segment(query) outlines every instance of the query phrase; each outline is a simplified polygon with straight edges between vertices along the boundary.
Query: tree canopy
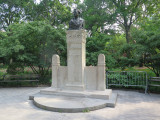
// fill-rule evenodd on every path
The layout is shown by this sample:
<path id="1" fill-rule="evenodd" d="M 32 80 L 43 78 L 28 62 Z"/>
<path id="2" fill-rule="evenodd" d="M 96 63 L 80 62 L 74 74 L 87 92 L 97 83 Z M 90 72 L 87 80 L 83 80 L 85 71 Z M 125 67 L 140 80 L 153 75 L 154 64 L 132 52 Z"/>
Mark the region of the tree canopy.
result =
<path id="1" fill-rule="evenodd" d="M 106 67 L 110 69 L 117 68 L 125 69 L 125 67 L 137 66 L 145 66 L 152 70 L 157 76 L 160 76 L 160 57 L 159 33 L 160 27 L 160 0 L 84 0 L 81 4 L 80 0 L 42 0 L 38 3 L 34 0 L 1 0 L 0 3 L 0 61 L 9 66 L 12 66 L 10 61 L 15 64 L 20 63 L 31 67 L 33 71 L 44 76 L 48 71 L 51 64 L 51 58 L 52 54 L 59 54 L 62 65 L 66 65 L 67 58 L 66 41 L 65 31 L 68 29 L 69 25 L 68 23 L 72 16 L 72 11 L 76 7 L 82 11 L 82 16 L 85 20 L 85 28 L 88 33 L 86 48 L 86 60 L 87 65 L 96 65 L 98 54 L 103 53 L 106 57 Z"/>

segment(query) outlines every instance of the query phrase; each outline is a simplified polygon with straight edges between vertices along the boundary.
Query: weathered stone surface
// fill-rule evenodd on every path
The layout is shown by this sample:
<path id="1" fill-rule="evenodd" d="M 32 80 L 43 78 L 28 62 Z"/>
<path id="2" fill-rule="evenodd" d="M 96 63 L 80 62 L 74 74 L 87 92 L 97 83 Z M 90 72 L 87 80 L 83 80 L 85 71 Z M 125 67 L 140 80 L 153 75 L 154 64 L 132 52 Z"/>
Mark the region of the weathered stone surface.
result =
<path id="1" fill-rule="evenodd" d="M 50 88 L 45 89 L 41 90 L 40 89 L 40 93 L 45 94 L 56 95 L 60 96 L 60 95 L 64 96 L 77 97 L 83 97 L 90 98 L 101 99 L 105 99 L 105 100 L 109 99 L 112 94 L 112 90 L 111 89 L 107 89 L 104 91 L 91 90 L 81 91 L 66 90 L 60 89 L 55 89 L 50 87 Z"/>
<path id="2" fill-rule="evenodd" d="M 85 30 L 71 30 L 67 31 L 67 55 L 68 59 L 67 60 L 68 74 L 68 78 L 66 84 L 66 89 L 73 90 L 85 90 L 84 75 L 85 59 L 85 52 L 86 34 Z"/>
<path id="3" fill-rule="evenodd" d="M 34 96 L 32 95 L 38 92 L 42 89 L 47 88 L 45 87 L 21 87 L 15 88 L 11 87 L 13 88 L 0 88 L 0 120 L 159 120 L 160 116 L 159 112 L 160 110 L 160 94 L 155 94 L 151 93 L 148 95 L 141 92 L 139 92 L 135 90 L 113 90 L 112 93 L 118 93 L 118 97 L 116 107 L 114 108 L 105 108 L 94 111 L 89 111 L 91 112 L 85 110 L 81 113 L 67 113 L 49 112 L 34 106 L 32 102 L 33 101 L 28 100 L 28 96 Z"/>
<path id="4" fill-rule="evenodd" d="M 99 65 L 105 66 L 105 58 L 104 54 L 99 54 L 98 59 L 98 66 L 101 66 Z"/>
<path id="5" fill-rule="evenodd" d="M 58 96 L 48 95 L 44 95 L 38 94 L 40 95 L 36 95 L 33 101 L 34 104 L 38 107 L 42 109 L 43 109 L 56 112 L 60 112 L 73 113 L 80 112 L 91 111 L 101 109 L 107 107 L 115 107 L 115 106 L 117 99 L 117 94 L 113 94 L 109 100 L 99 99 L 95 99 L 83 97 L 74 97 Z"/>
<path id="6" fill-rule="evenodd" d="M 60 59 L 58 55 L 53 55 L 52 60 L 52 86 L 55 88 L 57 88 L 58 82 L 58 69 L 60 65 Z"/>
<path id="7" fill-rule="evenodd" d="M 52 86 L 53 88 L 78 91 L 93 90 L 97 90 L 104 91 L 106 90 L 105 77 L 105 56 L 102 54 L 101 53 L 98 57 L 98 61 L 97 66 L 86 66 L 86 31 L 84 30 L 69 30 L 65 33 L 67 33 L 67 66 L 60 66 L 60 59 L 58 55 L 54 55 L 52 61 L 52 81 Z"/>
<path id="8" fill-rule="evenodd" d="M 98 72 L 97 77 L 97 90 L 98 90 L 104 91 L 106 88 L 106 86 L 105 79 L 106 81 L 105 76 L 106 78 L 105 70 L 106 72 L 105 67 L 105 56 L 102 54 L 101 53 L 98 57 L 98 64 L 97 69 L 98 67 L 97 74 Z"/>
<path id="9" fill-rule="evenodd" d="M 85 81 L 85 85 L 87 90 L 96 90 L 97 88 L 97 66 L 86 66 L 85 69 L 84 73 Z"/>
<path id="10" fill-rule="evenodd" d="M 117 94 L 115 98 L 112 95 L 112 90 L 108 89 L 106 89 L 105 76 L 105 57 L 102 53 L 98 57 L 98 61 L 97 66 L 86 66 L 86 31 L 84 30 L 68 30 L 67 33 L 67 66 L 60 66 L 60 59 L 58 55 L 54 55 L 52 61 L 52 87 L 40 91 L 41 95 L 46 95 L 62 96 L 66 98 L 60 104 L 60 101 L 55 98 L 49 99 L 51 98 L 37 98 L 33 100 L 35 105 L 45 110 L 58 111 L 60 110 L 64 112 L 81 112 L 86 109 L 92 110 L 96 110 L 108 106 L 115 106 L 117 97 Z M 76 97 L 73 101 L 69 102 L 66 101 L 68 101 L 68 97 Z M 103 101 L 101 104 L 97 105 L 96 100 L 93 99 L 99 99 L 101 100 L 99 101 Z M 77 102 L 77 100 L 82 100 L 83 104 L 79 106 L 79 102 Z M 88 106 L 90 103 L 89 99 L 92 99 L 93 103 L 91 106 Z M 61 105 L 68 106 L 70 103 L 69 107 L 65 108 L 61 108 L 61 106 Z M 113 98 L 113 102 L 111 102 L 111 98 Z M 84 105 L 85 101 L 87 104 Z M 56 105 L 60 105 L 60 106 L 56 106 Z M 76 102 L 76 104 L 72 104 L 75 103 Z"/>
<path id="11" fill-rule="evenodd" d="M 59 66 L 58 73 L 57 77 L 58 75 L 58 88 L 64 89 L 66 84 L 68 74 L 67 76 L 67 66 Z"/>
<path id="12" fill-rule="evenodd" d="M 55 54 L 54 56 L 53 54 L 52 61 L 52 66 L 59 66 L 60 64 L 60 60 L 59 55 Z"/>

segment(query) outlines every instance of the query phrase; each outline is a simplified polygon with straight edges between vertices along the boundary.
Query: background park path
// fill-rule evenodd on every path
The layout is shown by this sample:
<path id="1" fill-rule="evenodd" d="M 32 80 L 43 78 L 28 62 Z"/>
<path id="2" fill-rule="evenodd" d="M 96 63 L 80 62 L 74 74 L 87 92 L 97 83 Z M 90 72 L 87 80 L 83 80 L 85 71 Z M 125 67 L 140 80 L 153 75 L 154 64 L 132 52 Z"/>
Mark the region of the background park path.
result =
<path id="1" fill-rule="evenodd" d="M 34 106 L 30 100 L 28 100 L 29 95 L 39 92 L 39 90 L 45 88 L 43 87 L 22 87 L 18 88 L 0 88 L 0 120 L 160 120 L 160 94 L 149 94 L 145 95 L 144 93 L 140 93 L 136 91 L 132 91 L 114 90 L 112 91 L 118 93 L 118 97 L 117 104 L 115 108 L 105 108 L 100 110 L 92 111 L 84 113 L 61 113 L 53 112 L 42 110 Z"/>

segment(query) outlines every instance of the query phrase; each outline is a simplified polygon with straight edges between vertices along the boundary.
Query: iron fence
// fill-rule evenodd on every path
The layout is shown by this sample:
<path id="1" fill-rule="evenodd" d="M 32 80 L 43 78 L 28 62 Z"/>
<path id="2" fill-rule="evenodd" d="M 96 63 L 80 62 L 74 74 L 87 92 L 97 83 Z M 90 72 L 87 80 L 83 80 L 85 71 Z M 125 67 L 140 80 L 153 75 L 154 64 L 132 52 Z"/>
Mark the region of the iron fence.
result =
<path id="1" fill-rule="evenodd" d="M 108 85 L 106 85 L 108 89 L 111 86 L 126 86 L 124 87 L 132 86 L 143 87 L 145 89 L 145 93 L 147 93 L 148 84 L 148 80 L 147 73 L 143 71 L 121 71 L 123 72 L 115 71 L 117 72 L 113 71 L 108 71 L 106 75 L 106 81 L 107 79 L 106 84 Z"/>

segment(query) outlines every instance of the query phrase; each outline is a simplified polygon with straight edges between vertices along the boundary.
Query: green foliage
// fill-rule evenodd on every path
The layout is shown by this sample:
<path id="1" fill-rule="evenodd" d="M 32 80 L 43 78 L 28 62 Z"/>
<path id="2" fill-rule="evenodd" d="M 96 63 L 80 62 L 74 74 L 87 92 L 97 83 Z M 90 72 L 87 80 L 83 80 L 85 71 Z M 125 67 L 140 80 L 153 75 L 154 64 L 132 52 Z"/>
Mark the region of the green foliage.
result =
<path id="1" fill-rule="evenodd" d="M 83 112 L 86 113 L 91 111 L 88 109 L 84 109 Z"/>
<path id="2" fill-rule="evenodd" d="M 112 73 L 108 73 L 107 75 L 108 81 L 109 79 L 109 84 L 119 84 L 119 85 L 127 87 L 129 85 L 141 85 L 145 86 L 146 84 L 145 74 L 141 72 L 110 72 Z"/>
<path id="3" fill-rule="evenodd" d="M 120 66 L 123 71 L 125 68 L 126 67 L 132 67 L 139 64 L 140 61 L 139 61 L 141 57 L 142 56 L 140 56 L 137 54 L 136 53 L 137 49 L 141 46 L 133 43 L 128 43 L 128 44 L 126 43 L 122 45 L 119 51 L 120 56 L 119 57 L 119 68 Z"/>
<path id="4" fill-rule="evenodd" d="M 108 35 L 104 34 L 101 33 L 101 34 L 97 32 L 94 32 L 92 37 L 88 37 L 87 39 L 86 48 L 86 57 L 87 57 L 86 61 L 87 65 L 97 65 L 98 55 L 100 54 L 104 54 L 106 57 L 106 63 L 107 67 L 112 67 L 114 63 L 114 60 L 111 55 L 110 56 L 106 50 L 105 51 L 106 46 L 106 42 L 110 40 L 112 38 Z"/>
<path id="5" fill-rule="evenodd" d="M 147 73 L 148 77 L 151 76 L 151 77 L 155 77 L 156 76 L 154 72 L 151 70 L 147 68 L 143 67 L 142 68 L 136 67 L 127 67 L 123 70 L 119 68 L 114 68 L 107 70 L 110 71 L 118 71 L 116 72 L 125 71 L 135 71 L 133 72 L 139 71 L 143 71 Z"/>
<path id="6" fill-rule="evenodd" d="M 132 59 L 128 59 L 127 57 L 121 57 L 119 61 L 119 68 L 120 66 L 123 71 L 126 67 L 132 67 L 136 65 L 136 60 Z"/>
<path id="7" fill-rule="evenodd" d="M 81 4 L 77 7 L 83 11 L 83 17 L 85 20 L 86 25 L 85 26 L 86 29 L 92 31 L 90 32 L 98 31 L 99 28 L 101 28 L 101 30 L 104 30 L 104 28 L 107 23 L 109 19 L 108 18 L 108 14 L 106 14 L 106 9 L 104 8 L 106 8 L 104 0 L 84 0 L 83 4 Z"/>
<path id="8" fill-rule="evenodd" d="M 160 20 L 157 19 L 157 17 L 151 19 L 153 20 L 148 20 L 142 24 L 141 29 L 140 29 L 133 31 L 133 37 L 138 45 L 140 45 L 140 46 L 137 50 L 136 54 L 139 56 L 141 56 L 141 58 L 145 66 L 152 70 L 156 75 L 156 76 L 160 76 L 160 40 L 159 27 L 156 26 L 159 24 L 160 24 Z"/>
<path id="9" fill-rule="evenodd" d="M 41 1 L 37 4 L 35 0 L 14 0 L 16 1 L 10 0 L 1 0 L 0 3 L 0 25 L 0 30 L 5 30 L 9 27 L 8 26 L 14 23 L 19 23 L 28 21 L 46 21 L 52 26 L 59 26 L 59 24 L 63 24 L 68 25 L 68 21 L 70 20 L 71 16 L 71 10 L 70 6 L 71 6 L 74 4 L 78 4 L 79 2 L 79 0 L 39 0 Z"/>
<path id="10" fill-rule="evenodd" d="M 26 3 L 26 1 L 24 0 L 1 0 L 0 3 L 0 30 L 6 30 L 8 26 L 12 24 L 13 23 L 17 23 L 25 17 L 24 15 L 24 11 L 23 8 Z"/>
<path id="11" fill-rule="evenodd" d="M 147 1 L 145 0 L 133 0 L 135 1 L 129 0 L 105 0 L 96 0 L 98 1 L 92 0 L 84 0 L 83 4 L 79 4 L 78 8 L 80 8 L 83 12 L 83 16 L 86 22 L 86 29 L 90 31 L 92 36 L 92 33 L 94 30 L 95 27 L 97 32 L 100 27 L 102 32 L 116 33 L 110 30 L 110 29 L 114 29 L 109 26 L 112 25 L 117 22 L 121 29 L 121 33 L 123 31 L 125 34 L 126 40 L 128 44 L 131 40 L 130 30 L 133 24 L 140 20 L 145 16 L 149 15 L 155 11 L 156 11 L 158 7 L 156 4 L 158 4 L 158 1 L 154 0 Z M 116 31 L 115 28 L 114 31 Z"/>
<path id="12" fill-rule="evenodd" d="M 118 23 L 120 27 L 123 29 L 126 36 L 126 39 L 127 43 L 130 43 L 131 37 L 130 30 L 133 24 L 139 20 L 140 20 L 154 11 L 156 7 L 156 2 L 158 5 L 158 1 L 154 0 L 148 0 L 150 1 L 142 0 L 110 0 L 105 0 L 107 5 L 108 5 L 108 10 L 112 18 L 113 19 L 114 19 L 116 23 Z"/>
<path id="13" fill-rule="evenodd" d="M 108 51 L 107 57 L 108 56 L 107 58 L 110 56 L 111 59 L 107 61 L 108 63 L 106 64 L 112 63 L 108 66 L 106 66 L 110 69 L 113 68 L 118 67 L 120 66 L 119 61 L 119 60 L 122 55 L 120 54 L 120 50 L 125 43 L 125 37 L 122 33 L 122 35 L 118 35 L 112 36 L 110 40 L 106 42 L 106 46 L 105 50 Z"/>
<path id="14" fill-rule="evenodd" d="M 8 66 L 7 71 L 7 73 L 10 74 L 14 74 L 23 73 L 24 71 L 24 65 L 20 63 L 12 63 Z"/>
<path id="15" fill-rule="evenodd" d="M 63 65 L 66 64 L 66 47 L 65 30 L 63 26 L 61 25 L 56 28 L 54 28 L 49 24 L 45 22 L 40 22 L 36 21 L 34 22 L 24 23 L 18 24 L 14 24 L 9 27 L 7 33 L 6 31 L 7 36 L 2 39 L 3 42 L 1 48 L 0 46 L 2 58 L 3 57 L 7 57 L 13 61 L 14 62 L 18 62 L 25 63 L 26 65 L 31 67 L 34 73 L 39 74 L 43 77 L 49 74 L 49 68 L 51 65 L 51 59 L 53 54 L 59 54 L 61 58 L 61 62 Z"/>
<path id="16" fill-rule="evenodd" d="M 0 78 L 2 81 L 4 73 L 0 71 Z"/>
<path id="17" fill-rule="evenodd" d="M 81 4 L 79 4 L 80 0 L 41 0 L 38 5 L 34 0 L 0 0 L 0 31 L 0 40 L 0 62 L 8 65 L 11 60 L 13 64 L 18 63 L 22 63 L 26 66 L 30 66 L 34 73 L 41 75 L 42 83 L 46 76 L 50 76 L 51 57 L 54 53 L 60 55 L 61 65 L 66 65 L 67 54 L 66 45 L 65 31 L 68 26 L 68 23 L 71 18 L 71 7 L 74 4 L 78 4 L 78 8 L 82 9 L 82 16 L 85 20 L 86 24 L 86 29 L 88 30 L 89 36 L 87 39 L 86 50 L 86 61 L 87 65 L 97 65 L 98 54 L 105 54 L 106 60 L 106 65 L 109 69 L 118 68 L 124 69 L 130 67 L 137 65 L 141 66 L 145 65 L 151 70 L 157 75 L 155 76 L 160 76 L 160 37 L 159 30 L 160 32 L 159 0 L 117 0 L 86 0 Z M 13 68 L 11 63 L 8 71 L 16 72 L 17 65 Z M 114 23 L 118 24 L 121 29 L 113 28 Z"/>
<path id="18" fill-rule="evenodd" d="M 75 4 L 79 3 L 79 0 L 76 1 L 72 0 L 66 0 L 68 1 L 60 0 L 41 0 L 39 4 L 35 4 L 32 0 L 32 2 L 28 2 L 28 3 L 25 8 L 24 8 L 27 15 L 26 18 L 27 20 L 34 21 L 38 20 L 39 21 L 46 21 L 52 26 L 58 26 L 60 24 L 68 24 L 69 19 L 70 21 L 71 15 L 71 11 L 70 4 L 71 6 L 74 2 Z"/>
<path id="19" fill-rule="evenodd" d="M 3 63 L 4 62 L 4 58 L 2 57 L 3 51 L 3 46 L 2 48 L 3 44 L 3 39 L 6 37 L 6 33 L 1 31 L 0 32 L 0 63 Z"/>

